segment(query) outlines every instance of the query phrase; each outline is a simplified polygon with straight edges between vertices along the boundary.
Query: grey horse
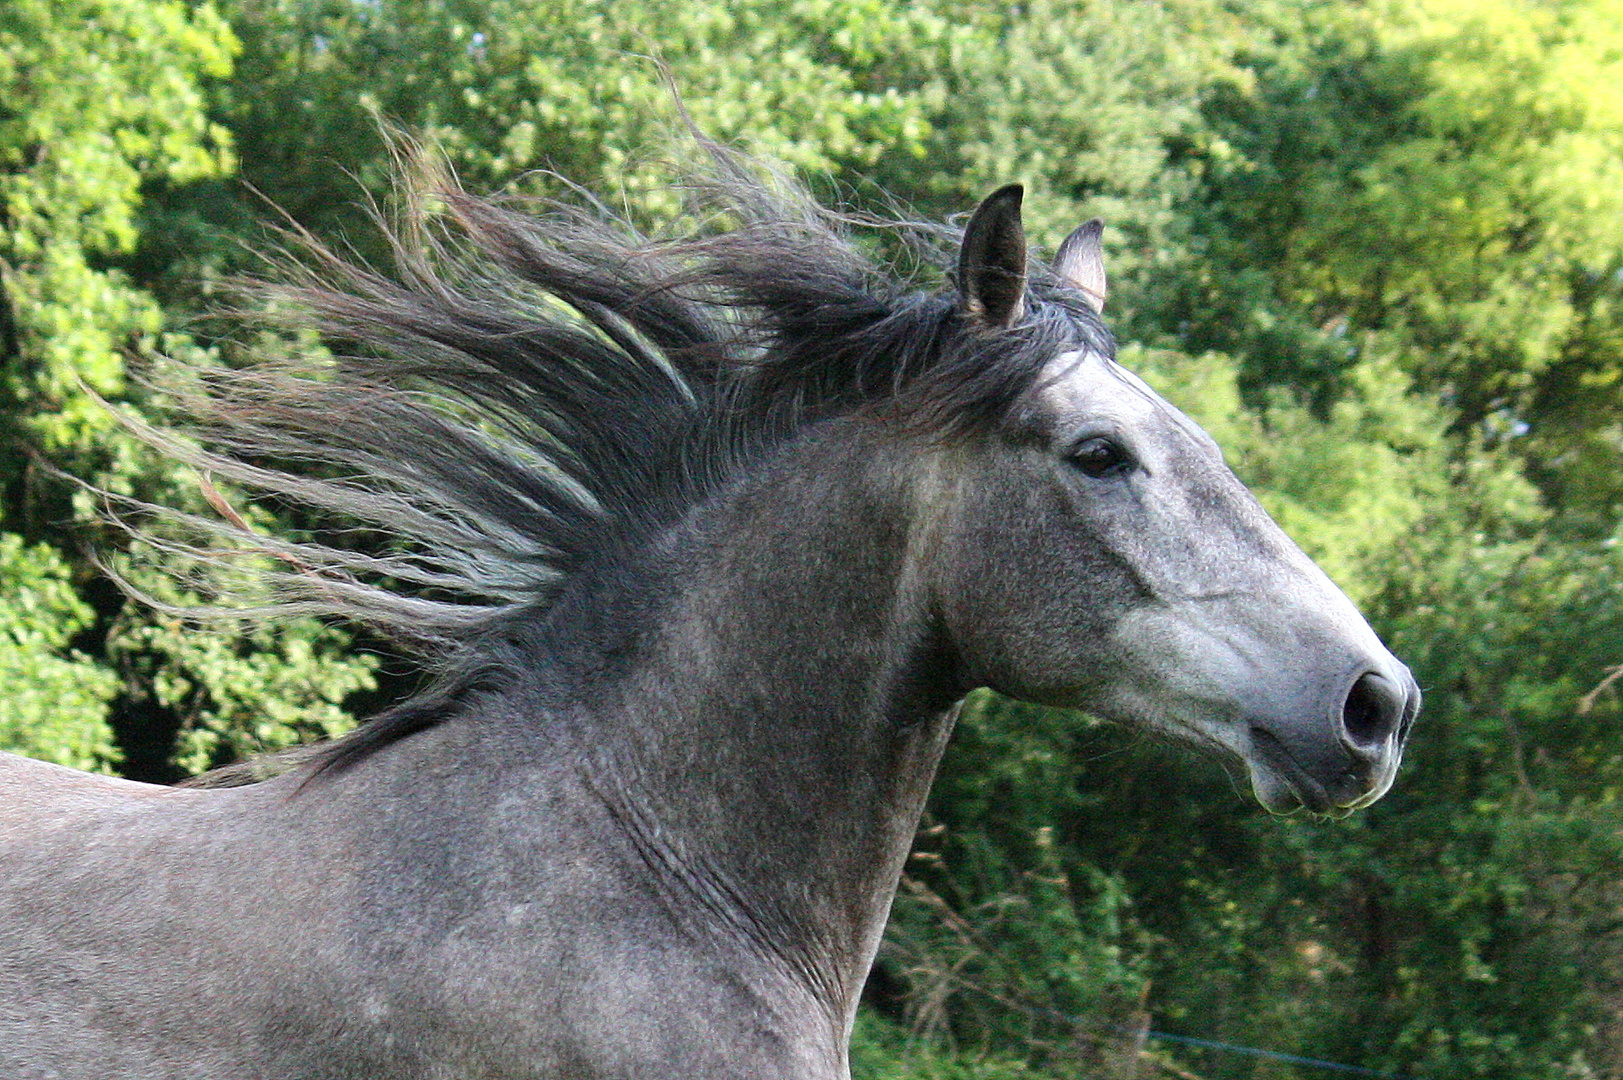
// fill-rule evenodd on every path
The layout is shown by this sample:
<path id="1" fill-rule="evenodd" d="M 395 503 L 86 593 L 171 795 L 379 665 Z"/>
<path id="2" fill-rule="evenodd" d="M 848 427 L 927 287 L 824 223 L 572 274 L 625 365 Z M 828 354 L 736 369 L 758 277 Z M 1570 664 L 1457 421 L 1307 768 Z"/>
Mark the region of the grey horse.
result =
<path id="1" fill-rule="evenodd" d="M 1017 186 L 990 194 L 961 231 L 909 226 L 916 247 L 953 245 L 948 288 L 931 292 L 894 281 L 850 236 L 861 224 L 825 213 L 797 192 L 721 168 L 703 185 L 709 223 L 691 235 L 653 240 L 598 211 L 523 207 L 441 190 L 422 224 L 397 232 L 397 267 L 384 275 L 315 250 L 293 297 L 338 349 L 320 370 L 210 374 L 194 402 L 203 449 L 170 448 L 214 475 L 370 528 L 368 545 L 239 536 L 251 557 L 271 556 L 279 610 L 357 619 L 420 649 L 434 674 L 427 689 L 279 777 L 225 788 L 161 788 L 0 756 L 0 1076 L 8 1080 L 367 1080 L 477 1078 L 838 1080 L 849 1076 L 846 1047 L 860 994 L 958 702 L 978 686 L 1193 741 L 1243 763 L 1264 806 L 1337 815 L 1372 803 L 1391 785 L 1420 692 L 1348 600 L 1270 521 L 1202 430 L 1118 365 L 1098 314 L 1106 291 L 1097 221 L 1072 234 L 1051 263 L 1028 261 Z M 183 526 L 231 538 L 238 525 L 173 514 L 155 541 L 212 560 L 219 546 L 174 538 Z"/>

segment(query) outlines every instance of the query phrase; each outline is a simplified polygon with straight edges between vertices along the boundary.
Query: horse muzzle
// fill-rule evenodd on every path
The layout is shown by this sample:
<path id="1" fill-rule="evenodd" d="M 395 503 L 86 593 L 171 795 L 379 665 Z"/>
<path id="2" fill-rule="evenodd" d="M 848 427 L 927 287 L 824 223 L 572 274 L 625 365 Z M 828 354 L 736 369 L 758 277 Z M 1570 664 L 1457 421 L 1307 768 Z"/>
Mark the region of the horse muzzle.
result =
<path id="1" fill-rule="evenodd" d="M 1333 698 L 1329 715 L 1310 719 L 1309 724 L 1255 719 L 1248 725 L 1248 748 L 1243 754 L 1256 798 L 1271 813 L 1287 814 L 1301 808 L 1320 815 L 1339 817 L 1374 803 L 1391 787 L 1405 743 L 1421 704 L 1421 691 L 1407 668 L 1393 659 L 1380 670 L 1365 669 L 1355 673 L 1342 693 Z"/>

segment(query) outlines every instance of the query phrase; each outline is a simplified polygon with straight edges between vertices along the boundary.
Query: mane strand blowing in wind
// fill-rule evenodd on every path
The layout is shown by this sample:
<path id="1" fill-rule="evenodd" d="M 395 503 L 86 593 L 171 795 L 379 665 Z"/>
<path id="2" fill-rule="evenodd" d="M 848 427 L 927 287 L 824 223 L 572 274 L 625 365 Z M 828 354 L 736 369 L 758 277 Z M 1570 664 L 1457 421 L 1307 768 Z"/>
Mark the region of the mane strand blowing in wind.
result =
<path id="1" fill-rule="evenodd" d="M 847 234 L 853 222 L 890 230 L 916 248 L 946 254 L 959 237 L 951 228 L 833 214 L 780 176 L 765 181 L 730 151 L 707 144 L 711 167 L 687 182 L 689 233 L 653 238 L 602 208 L 473 197 L 442 172 L 406 191 L 404 221 L 386 229 L 395 267 L 380 273 L 296 232 L 284 282 L 252 287 L 297 326 L 317 328 L 333 347 L 329 358 L 207 373 L 183 402 L 202 450 L 163 447 L 206 472 L 382 535 L 384 547 L 252 538 L 249 549 L 275 557 L 266 577 L 278 597 L 261 614 L 333 617 L 366 625 L 421 656 L 439 681 L 323 751 L 320 768 L 340 767 L 448 715 L 469 691 L 501 683 L 515 626 L 534 621 L 585 568 L 609 563 L 681 515 L 750 460 L 815 421 L 860 408 L 891 408 L 909 426 L 944 436 L 996 423 L 1056 351 L 1085 344 L 1108 355 L 1110 336 L 1077 296 L 1038 271 L 1028 300 L 1031 318 L 1003 335 L 988 363 L 986 335 L 959 314 L 951 289 L 922 290 L 880 269 Z M 184 518 L 214 542 L 185 549 L 196 558 L 218 559 L 219 541 L 244 547 L 240 520 Z"/>

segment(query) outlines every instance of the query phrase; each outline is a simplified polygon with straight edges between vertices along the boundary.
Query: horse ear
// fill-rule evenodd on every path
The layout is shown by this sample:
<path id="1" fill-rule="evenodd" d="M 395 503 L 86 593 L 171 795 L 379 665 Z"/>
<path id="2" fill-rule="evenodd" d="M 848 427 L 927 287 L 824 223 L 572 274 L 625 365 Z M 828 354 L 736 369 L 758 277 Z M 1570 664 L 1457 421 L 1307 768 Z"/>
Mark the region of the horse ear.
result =
<path id="1" fill-rule="evenodd" d="M 1096 314 L 1102 310 L 1107 294 L 1107 285 L 1102 246 L 1103 220 L 1095 219 L 1081 226 L 1066 238 L 1056 254 L 1054 269 L 1059 277 L 1082 292 L 1086 301 Z"/>
<path id="2" fill-rule="evenodd" d="M 1026 246 L 1021 217 L 1022 185 L 1010 184 L 989 195 L 974 212 L 965 231 L 958 264 L 959 311 L 966 316 L 990 328 L 1007 328 L 1018 322 L 1025 314 Z"/>

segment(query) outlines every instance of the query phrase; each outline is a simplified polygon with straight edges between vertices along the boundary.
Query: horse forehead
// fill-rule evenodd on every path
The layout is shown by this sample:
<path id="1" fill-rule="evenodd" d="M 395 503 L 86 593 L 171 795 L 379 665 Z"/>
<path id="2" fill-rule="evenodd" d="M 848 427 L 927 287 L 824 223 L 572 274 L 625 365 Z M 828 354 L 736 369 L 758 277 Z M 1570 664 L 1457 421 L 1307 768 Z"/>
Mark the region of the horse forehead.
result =
<path id="1" fill-rule="evenodd" d="M 1167 433 L 1180 433 L 1211 454 L 1219 451 L 1211 436 L 1152 389 L 1136 375 L 1095 350 L 1080 350 L 1057 355 L 1049 364 L 1037 395 L 1040 405 L 1059 421 L 1101 420 L 1128 428 L 1149 431 L 1165 429 Z"/>

